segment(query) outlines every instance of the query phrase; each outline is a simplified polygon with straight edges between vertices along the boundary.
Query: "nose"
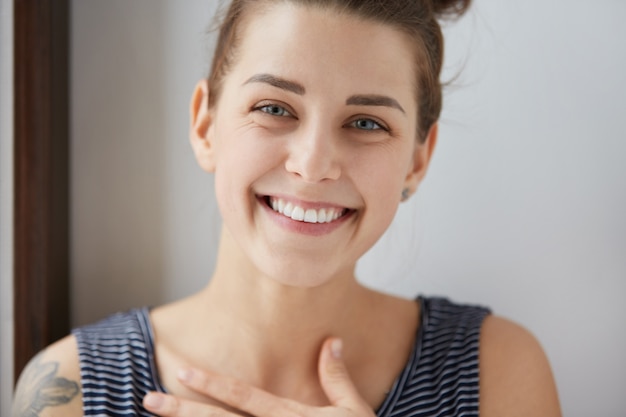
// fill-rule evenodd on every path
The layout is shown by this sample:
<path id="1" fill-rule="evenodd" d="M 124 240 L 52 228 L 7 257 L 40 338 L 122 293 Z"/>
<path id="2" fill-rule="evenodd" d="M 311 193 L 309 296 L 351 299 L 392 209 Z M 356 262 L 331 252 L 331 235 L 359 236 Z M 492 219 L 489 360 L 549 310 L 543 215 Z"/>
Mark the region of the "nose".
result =
<path id="1" fill-rule="evenodd" d="M 290 143 L 288 155 L 285 164 L 285 169 L 289 172 L 298 176 L 303 180 L 311 183 L 320 182 L 326 180 L 337 180 L 341 174 L 341 170 L 338 156 L 338 145 L 333 135 L 329 130 L 325 130 L 318 127 L 309 129 L 298 134 Z"/>

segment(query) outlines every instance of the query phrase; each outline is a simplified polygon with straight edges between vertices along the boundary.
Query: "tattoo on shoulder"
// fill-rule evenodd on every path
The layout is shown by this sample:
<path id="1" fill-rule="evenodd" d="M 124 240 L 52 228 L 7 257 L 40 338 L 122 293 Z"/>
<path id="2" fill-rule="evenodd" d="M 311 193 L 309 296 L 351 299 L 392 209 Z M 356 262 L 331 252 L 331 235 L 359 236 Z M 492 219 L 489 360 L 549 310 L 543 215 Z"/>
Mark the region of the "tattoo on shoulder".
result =
<path id="1" fill-rule="evenodd" d="M 65 378 L 57 376 L 59 362 L 53 361 L 43 363 L 41 359 L 41 353 L 30 362 L 21 375 L 14 400 L 13 409 L 12 413 L 14 417 L 38 417 L 43 408 L 62 405 L 69 403 L 79 393 L 79 387 L 77 382 L 69 380 Z"/>

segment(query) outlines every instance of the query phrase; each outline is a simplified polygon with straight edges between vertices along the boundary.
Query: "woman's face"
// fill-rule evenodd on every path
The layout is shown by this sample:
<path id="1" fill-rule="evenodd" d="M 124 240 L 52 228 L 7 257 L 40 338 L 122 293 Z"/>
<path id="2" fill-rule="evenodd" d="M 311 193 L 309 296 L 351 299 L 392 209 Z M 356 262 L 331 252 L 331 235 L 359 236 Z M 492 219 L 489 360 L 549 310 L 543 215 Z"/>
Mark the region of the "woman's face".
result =
<path id="1" fill-rule="evenodd" d="M 389 27 L 329 11 L 281 3 L 248 20 L 237 48 L 235 63 L 224 79 L 220 97 L 215 107 L 206 114 L 207 134 L 195 140 L 204 140 L 209 148 L 207 164 L 215 173 L 217 199 L 227 230 L 237 244 L 242 259 L 250 260 L 255 269 L 286 284 L 306 287 L 317 286 L 338 275 L 352 275 L 357 260 L 371 247 L 387 228 L 395 214 L 404 187 L 415 190 L 425 170 L 434 138 L 420 146 L 416 140 L 417 106 L 415 98 L 413 54 L 403 34 Z"/>

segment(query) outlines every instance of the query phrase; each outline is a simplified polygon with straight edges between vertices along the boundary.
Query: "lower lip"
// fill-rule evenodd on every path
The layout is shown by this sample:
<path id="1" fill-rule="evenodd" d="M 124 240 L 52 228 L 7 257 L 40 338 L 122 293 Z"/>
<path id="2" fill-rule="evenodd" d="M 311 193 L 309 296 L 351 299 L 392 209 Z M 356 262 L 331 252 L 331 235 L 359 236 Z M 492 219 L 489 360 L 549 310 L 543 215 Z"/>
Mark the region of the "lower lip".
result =
<path id="1" fill-rule="evenodd" d="M 310 223 L 301 221 L 297 221 L 287 217 L 275 211 L 267 205 L 264 197 L 258 197 L 257 199 L 262 208 L 269 214 L 269 217 L 283 228 L 289 231 L 296 233 L 313 236 L 319 236 L 331 233 L 343 224 L 355 213 L 352 209 L 339 218 L 329 223 Z"/>

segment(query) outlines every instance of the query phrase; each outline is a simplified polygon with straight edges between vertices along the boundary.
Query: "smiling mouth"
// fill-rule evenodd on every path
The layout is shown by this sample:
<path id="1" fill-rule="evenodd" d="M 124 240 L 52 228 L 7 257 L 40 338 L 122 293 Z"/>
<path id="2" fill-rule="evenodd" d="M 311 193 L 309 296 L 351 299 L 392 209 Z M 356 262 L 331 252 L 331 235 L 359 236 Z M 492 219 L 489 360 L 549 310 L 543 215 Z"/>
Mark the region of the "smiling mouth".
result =
<path id="1" fill-rule="evenodd" d="M 345 208 L 334 208 L 332 207 L 316 209 L 310 208 L 306 209 L 288 201 L 276 197 L 266 196 L 264 199 L 267 205 L 274 211 L 286 217 L 296 221 L 308 223 L 331 223 L 341 218 L 351 211 Z"/>

